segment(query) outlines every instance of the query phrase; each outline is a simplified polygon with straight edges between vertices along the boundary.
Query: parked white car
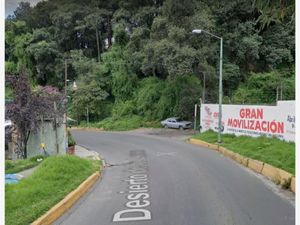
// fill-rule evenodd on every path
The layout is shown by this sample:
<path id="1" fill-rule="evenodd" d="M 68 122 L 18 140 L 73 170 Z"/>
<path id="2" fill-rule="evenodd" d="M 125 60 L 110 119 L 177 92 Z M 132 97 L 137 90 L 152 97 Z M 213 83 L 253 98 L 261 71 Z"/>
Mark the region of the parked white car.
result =
<path id="1" fill-rule="evenodd" d="M 174 118 L 168 118 L 162 121 L 161 120 L 161 125 L 165 127 L 166 128 L 173 128 L 182 129 L 180 130 L 191 128 L 192 124 L 193 123 L 189 121 L 185 121 L 177 117 L 172 117 Z"/>

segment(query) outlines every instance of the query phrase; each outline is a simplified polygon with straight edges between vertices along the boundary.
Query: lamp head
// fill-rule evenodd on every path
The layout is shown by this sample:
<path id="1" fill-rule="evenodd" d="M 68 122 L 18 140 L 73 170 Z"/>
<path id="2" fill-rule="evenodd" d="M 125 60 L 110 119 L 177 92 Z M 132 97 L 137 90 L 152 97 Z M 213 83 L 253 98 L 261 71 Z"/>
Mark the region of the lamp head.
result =
<path id="1" fill-rule="evenodd" d="M 77 90 L 77 85 L 75 81 L 73 83 L 73 90 Z"/>
<path id="2" fill-rule="evenodd" d="M 194 29 L 192 32 L 192 33 L 197 34 L 201 34 L 202 32 L 202 30 L 200 29 Z"/>

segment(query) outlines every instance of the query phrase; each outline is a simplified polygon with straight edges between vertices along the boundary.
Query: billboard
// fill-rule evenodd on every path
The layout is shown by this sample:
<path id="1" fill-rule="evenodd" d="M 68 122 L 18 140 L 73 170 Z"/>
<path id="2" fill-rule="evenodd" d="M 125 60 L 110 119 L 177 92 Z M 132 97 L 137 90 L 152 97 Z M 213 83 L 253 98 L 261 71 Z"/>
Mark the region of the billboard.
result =
<path id="1" fill-rule="evenodd" d="M 276 106 L 250 105 L 222 105 L 222 133 L 225 133 L 239 135 L 246 135 L 256 137 L 263 135 L 270 137 L 275 136 L 282 140 L 295 142 L 295 101 L 278 101 Z M 219 108 L 218 104 L 201 104 L 201 121 L 202 131 L 210 130 L 218 131 L 218 124 Z"/>

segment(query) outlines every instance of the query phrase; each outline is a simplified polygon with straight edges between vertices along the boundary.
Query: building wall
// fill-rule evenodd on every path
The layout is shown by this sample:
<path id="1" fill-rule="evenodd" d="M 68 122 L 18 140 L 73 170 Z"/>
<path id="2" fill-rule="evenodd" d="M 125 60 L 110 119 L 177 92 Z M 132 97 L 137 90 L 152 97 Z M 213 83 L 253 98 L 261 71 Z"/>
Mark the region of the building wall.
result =
<path id="1" fill-rule="evenodd" d="M 42 142 L 43 143 L 45 144 L 45 150 L 49 155 L 62 154 L 66 154 L 66 138 L 65 129 L 64 125 L 57 126 L 56 132 L 54 128 L 54 123 L 51 121 L 45 121 L 47 122 L 42 122 L 40 129 L 35 133 L 31 133 L 27 145 L 27 156 L 30 157 L 41 154 L 43 154 L 43 152 L 40 146 Z"/>

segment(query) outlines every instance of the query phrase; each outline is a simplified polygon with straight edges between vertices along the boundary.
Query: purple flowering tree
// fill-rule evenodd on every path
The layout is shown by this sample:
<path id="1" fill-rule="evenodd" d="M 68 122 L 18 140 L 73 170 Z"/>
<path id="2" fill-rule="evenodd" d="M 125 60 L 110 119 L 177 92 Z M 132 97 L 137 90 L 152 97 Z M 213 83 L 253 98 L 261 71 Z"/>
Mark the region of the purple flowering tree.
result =
<path id="1" fill-rule="evenodd" d="M 23 158 L 27 158 L 27 144 L 29 137 L 32 132 L 36 132 L 39 128 L 41 124 L 41 120 L 44 118 L 50 119 L 57 118 L 62 118 L 64 110 L 64 96 L 59 93 L 58 89 L 48 86 L 43 87 L 39 87 L 34 91 L 32 91 L 28 81 L 27 75 L 23 72 L 19 75 L 6 75 L 6 79 L 7 85 L 10 85 L 13 91 L 14 95 L 14 100 L 10 103 L 6 105 L 5 110 L 6 114 L 6 118 L 12 121 L 17 132 L 17 147 L 16 152 L 18 156 Z M 54 104 L 58 107 L 55 110 Z"/>

